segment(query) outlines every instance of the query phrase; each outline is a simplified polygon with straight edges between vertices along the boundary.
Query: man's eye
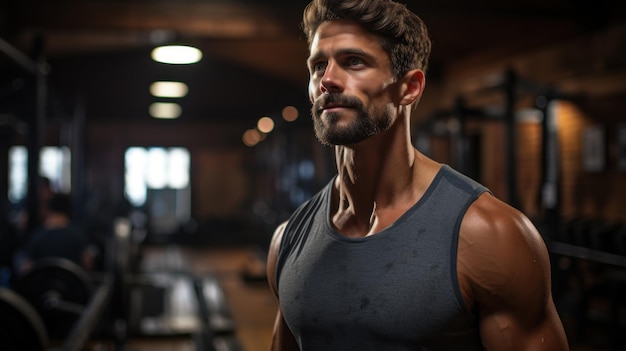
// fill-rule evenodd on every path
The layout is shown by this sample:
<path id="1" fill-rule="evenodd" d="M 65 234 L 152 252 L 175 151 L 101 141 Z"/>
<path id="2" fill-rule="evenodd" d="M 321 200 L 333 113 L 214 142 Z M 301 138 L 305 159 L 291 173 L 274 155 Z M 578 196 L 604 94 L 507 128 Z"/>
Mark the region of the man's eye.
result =
<path id="1" fill-rule="evenodd" d="M 353 57 L 348 60 L 349 65 L 353 66 L 360 65 L 364 63 L 362 59 L 357 57 Z"/>
<path id="2" fill-rule="evenodd" d="M 316 72 L 324 71 L 326 67 L 326 63 L 321 62 L 319 63 L 315 63 L 312 67 L 313 71 Z"/>

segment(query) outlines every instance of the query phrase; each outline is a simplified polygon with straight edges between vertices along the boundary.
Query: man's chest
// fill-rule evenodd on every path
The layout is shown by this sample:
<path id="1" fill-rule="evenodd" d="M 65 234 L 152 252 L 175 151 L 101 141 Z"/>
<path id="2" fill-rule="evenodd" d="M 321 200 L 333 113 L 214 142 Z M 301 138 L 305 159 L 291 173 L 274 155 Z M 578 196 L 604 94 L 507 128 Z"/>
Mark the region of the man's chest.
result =
<path id="1" fill-rule="evenodd" d="M 346 333 L 350 331 L 367 335 L 376 335 L 415 342 L 441 330 L 460 310 L 454 291 L 448 255 L 435 255 L 413 246 L 398 243 L 394 245 L 378 245 L 374 242 L 348 244 L 331 240 L 304 246 L 302 251 L 288 258 L 282 271 L 279 282 L 279 294 L 282 311 L 291 329 L 309 332 L 331 333 L 339 329 Z"/>

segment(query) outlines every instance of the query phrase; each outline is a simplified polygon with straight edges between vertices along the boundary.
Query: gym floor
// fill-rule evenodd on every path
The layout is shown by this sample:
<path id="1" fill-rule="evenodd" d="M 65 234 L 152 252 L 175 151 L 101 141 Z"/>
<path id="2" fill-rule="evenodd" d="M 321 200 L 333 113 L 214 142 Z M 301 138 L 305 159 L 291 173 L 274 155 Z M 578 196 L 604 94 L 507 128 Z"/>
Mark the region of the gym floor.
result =
<path id="1" fill-rule="evenodd" d="M 225 248 L 208 248 L 165 246 L 144 248 L 142 270 L 152 272 L 174 267 L 189 269 L 191 273 L 197 276 L 215 276 L 219 280 L 229 306 L 235 325 L 235 334 L 241 346 L 244 351 L 269 351 L 272 330 L 277 303 L 264 280 L 258 279 L 244 279 L 243 272 L 249 272 L 260 277 L 264 271 L 263 262 L 259 254 L 250 248 L 229 247 Z M 130 339 L 125 350 L 132 351 L 195 351 L 195 345 L 187 338 Z M 572 344 L 571 351 L 603 351 L 609 349 L 600 347 Z"/>
<path id="2" fill-rule="evenodd" d="M 167 265 L 171 270 L 172 266 L 186 267 L 196 276 L 214 276 L 218 278 L 227 300 L 235 323 L 236 336 L 244 351 L 268 351 L 270 343 L 272 330 L 277 304 L 275 299 L 264 281 L 247 281 L 241 277 L 244 271 L 259 275 L 263 273 L 264 267 L 253 250 L 246 248 L 222 248 L 218 249 L 204 248 L 200 249 L 183 247 L 170 247 L 152 247 L 144 250 L 142 270 L 147 271 L 158 271 Z M 195 345 L 187 338 L 156 339 L 146 338 L 129 340 L 126 350 L 131 351 L 195 351 Z"/>

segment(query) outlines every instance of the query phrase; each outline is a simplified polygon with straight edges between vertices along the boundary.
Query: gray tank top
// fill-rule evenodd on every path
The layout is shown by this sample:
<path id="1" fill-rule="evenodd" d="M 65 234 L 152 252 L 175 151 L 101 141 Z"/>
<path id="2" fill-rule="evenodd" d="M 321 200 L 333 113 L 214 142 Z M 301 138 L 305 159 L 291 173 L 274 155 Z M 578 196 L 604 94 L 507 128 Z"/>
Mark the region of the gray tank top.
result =
<path id="1" fill-rule="evenodd" d="M 458 234 L 461 221 L 468 207 L 486 188 L 444 165 L 422 198 L 392 225 L 377 234 L 361 238 L 348 238 L 335 231 L 329 221 L 332 182 L 294 212 L 285 230 L 278 256 L 276 277 L 281 310 L 302 351 L 392 350 L 399 351 L 482 350 L 476 317 L 467 309 L 460 292 L 456 267 Z"/>

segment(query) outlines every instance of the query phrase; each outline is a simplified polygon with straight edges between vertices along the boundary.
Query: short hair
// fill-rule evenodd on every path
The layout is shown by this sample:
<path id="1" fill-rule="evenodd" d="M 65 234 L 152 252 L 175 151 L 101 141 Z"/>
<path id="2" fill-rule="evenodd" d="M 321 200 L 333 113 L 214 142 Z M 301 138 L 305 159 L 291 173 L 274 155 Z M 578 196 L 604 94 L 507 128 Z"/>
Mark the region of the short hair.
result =
<path id="1" fill-rule="evenodd" d="M 72 211 L 72 203 L 71 199 L 69 195 L 58 193 L 56 193 L 50 198 L 48 206 L 49 210 L 57 213 L 61 213 L 71 217 Z"/>
<path id="2" fill-rule="evenodd" d="M 302 28 L 310 45 L 317 29 L 323 22 L 344 19 L 354 21 L 371 33 L 380 37 L 383 50 L 389 55 L 393 73 L 396 78 L 400 78 L 409 71 L 413 69 L 420 69 L 426 72 L 431 49 L 431 43 L 426 26 L 419 16 L 409 10 L 406 6 L 390 0 L 314 0 L 306 6 L 303 15 Z"/>

